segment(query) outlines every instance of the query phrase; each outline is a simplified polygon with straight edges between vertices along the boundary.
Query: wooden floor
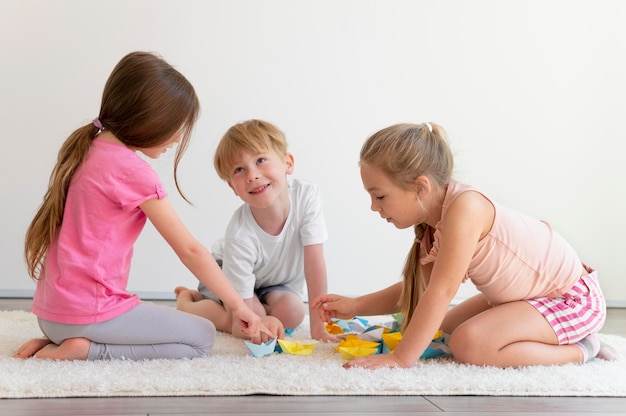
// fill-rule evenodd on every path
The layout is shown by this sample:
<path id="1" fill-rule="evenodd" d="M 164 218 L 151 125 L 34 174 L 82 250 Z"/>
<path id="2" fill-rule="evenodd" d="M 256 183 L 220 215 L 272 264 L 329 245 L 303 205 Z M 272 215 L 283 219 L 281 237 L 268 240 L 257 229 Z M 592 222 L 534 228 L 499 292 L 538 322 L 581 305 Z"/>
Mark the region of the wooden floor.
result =
<path id="1" fill-rule="evenodd" d="M 237 397 L 149 397 L 127 398 L 73 398 L 51 399 L 0 399 L 0 415 L 24 415 L 70 416 L 77 415 L 214 415 L 291 415 L 295 414 L 312 415 L 339 415 L 343 416 L 362 415 L 405 415 L 410 414 L 429 415 L 442 414 L 459 416 L 466 415 L 505 415 L 510 416 L 534 414 L 545 416 L 558 415 L 626 415 L 626 397 L 610 398 L 582 397 L 520 397 L 454 396 L 273 396 L 260 395 Z M 626 309 L 609 309 L 607 322 L 601 332 L 626 336 Z M 23 309 L 30 309 L 30 299 L 0 299 L 0 310 Z M 171 305 L 171 301 L 156 302 Z"/>

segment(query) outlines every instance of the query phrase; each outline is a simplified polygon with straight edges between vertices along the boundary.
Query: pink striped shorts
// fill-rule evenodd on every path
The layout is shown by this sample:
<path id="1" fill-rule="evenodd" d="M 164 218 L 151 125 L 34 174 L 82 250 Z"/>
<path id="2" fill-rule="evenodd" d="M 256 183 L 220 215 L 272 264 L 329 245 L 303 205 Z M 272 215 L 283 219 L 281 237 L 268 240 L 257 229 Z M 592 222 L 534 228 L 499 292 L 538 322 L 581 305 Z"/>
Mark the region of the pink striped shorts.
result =
<path id="1" fill-rule="evenodd" d="M 598 282 L 596 271 L 585 266 L 589 274 L 582 276 L 572 288 L 561 296 L 556 298 L 544 298 L 528 299 L 527 302 L 533 306 L 543 315 L 553 328 L 560 344 L 573 344 L 583 339 L 590 334 L 598 332 L 602 327 L 606 318 L 606 302 Z"/>

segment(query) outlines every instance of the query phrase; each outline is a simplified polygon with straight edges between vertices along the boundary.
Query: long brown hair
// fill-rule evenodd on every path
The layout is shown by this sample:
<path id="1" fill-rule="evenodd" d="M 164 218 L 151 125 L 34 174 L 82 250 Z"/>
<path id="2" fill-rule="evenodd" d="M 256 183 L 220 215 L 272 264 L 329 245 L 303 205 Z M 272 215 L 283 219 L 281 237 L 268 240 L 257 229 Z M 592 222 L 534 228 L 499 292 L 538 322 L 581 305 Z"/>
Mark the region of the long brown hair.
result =
<path id="1" fill-rule="evenodd" d="M 441 187 L 448 185 L 451 179 L 453 168 L 453 157 L 447 143 L 447 136 L 445 130 L 439 125 L 431 123 L 421 124 L 396 124 L 381 130 L 369 137 L 361 148 L 360 161 L 381 170 L 389 179 L 400 187 L 408 189 L 419 176 L 425 175 Z M 408 254 L 403 272 L 403 287 L 399 307 L 404 316 L 402 327 L 403 331 L 412 318 L 415 308 L 425 289 L 425 283 L 419 262 L 420 243 L 427 227 L 424 223 L 414 225 L 415 235 L 415 241 Z"/>
<path id="2" fill-rule="evenodd" d="M 181 140 L 177 147 L 174 165 L 174 178 L 177 189 L 183 198 L 187 199 L 180 189 L 177 178 L 178 165 L 188 145 L 192 129 L 199 115 L 200 107 L 194 88 L 183 75 L 157 55 L 145 52 L 132 52 L 124 57 L 114 68 L 105 85 L 98 119 L 104 130 L 108 130 L 125 145 L 136 148 L 147 148 L 162 145 L 182 128 Z M 94 138 L 100 129 L 91 123 L 75 130 L 66 140 L 59 151 L 57 161 L 50 176 L 48 188 L 43 200 L 26 233 L 24 251 L 29 275 L 36 280 L 40 277 L 47 249 L 55 237 L 62 222 L 66 198 L 73 174 L 86 157 Z"/>

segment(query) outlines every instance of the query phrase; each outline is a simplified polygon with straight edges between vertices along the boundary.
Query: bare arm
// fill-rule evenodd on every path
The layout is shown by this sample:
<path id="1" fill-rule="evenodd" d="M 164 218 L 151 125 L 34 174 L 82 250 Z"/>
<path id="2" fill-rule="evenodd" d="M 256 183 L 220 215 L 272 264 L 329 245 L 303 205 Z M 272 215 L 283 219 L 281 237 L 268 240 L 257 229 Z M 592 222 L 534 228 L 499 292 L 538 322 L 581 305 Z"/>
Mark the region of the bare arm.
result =
<path id="1" fill-rule="evenodd" d="M 219 297 L 242 323 L 244 331 L 254 342 L 258 343 L 269 339 L 271 334 L 261 323 L 260 319 L 244 302 L 225 276 L 209 251 L 192 236 L 173 209 L 168 199 L 151 199 L 141 204 L 141 208 L 161 235 L 172 248 L 185 266 L 194 274 L 198 280 Z"/>
<path id="2" fill-rule="evenodd" d="M 358 315 L 362 315 L 366 316 L 371 315 L 383 315 L 399 312 L 399 302 L 403 287 L 403 282 L 399 282 L 379 291 L 356 298 L 357 303 Z"/>
<path id="3" fill-rule="evenodd" d="M 317 309 L 321 320 L 330 323 L 333 318 L 349 319 L 357 315 L 365 316 L 376 315 L 383 315 L 398 312 L 399 308 L 398 304 L 403 285 L 401 281 L 382 290 L 355 298 L 350 298 L 338 295 L 332 294 L 318 296 L 311 305 L 311 309 Z"/>
<path id="4" fill-rule="evenodd" d="M 256 298 L 248 298 L 243 301 L 248 307 L 258 315 L 259 315 L 264 326 L 269 330 L 273 337 L 284 338 L 284 327 L 279 319 L 267 315 L 263 307 Z M 243 330 L 241 321 L 235 318 L 231 310 L 226 306 L 226 311 L 231 315 L 231 334 L 241 338 L 248 338 Z"/>
<path id="5" fill-rule="evenodd" d="M 327 277 L 326 266 L 322 244 L 304 246 L 304 271 L 307 287 L 309 307 L 310 330 L 312 338 L 319 340 L 337 342 L 337 338 L 326 331 L 324 323 L 317 312 L 312 306 L 312 302 L 318 297 L 327 293 Z"/>
<path id="6" fill-rule="evenodd" d="M 388 366 L 410 367 L 417 361 L 432 339 L 433 334 L 438 330 L 446 314 L 450 304 L 464 278 L 478 242 L 490 229 L 494 216 L 494 212 L 492 204 L 479 194 L 474 192 L 468 192 L 459 196 L 448 209 L 445 229 L 441 237 L 441 244 L 437 258 L 430 274 L 429 283 L 418 304 L 400 343 L 393 354 L 376 358 L 360 357 L 349 362 L 349 366 L 363 366 L 369 368 Z"/>

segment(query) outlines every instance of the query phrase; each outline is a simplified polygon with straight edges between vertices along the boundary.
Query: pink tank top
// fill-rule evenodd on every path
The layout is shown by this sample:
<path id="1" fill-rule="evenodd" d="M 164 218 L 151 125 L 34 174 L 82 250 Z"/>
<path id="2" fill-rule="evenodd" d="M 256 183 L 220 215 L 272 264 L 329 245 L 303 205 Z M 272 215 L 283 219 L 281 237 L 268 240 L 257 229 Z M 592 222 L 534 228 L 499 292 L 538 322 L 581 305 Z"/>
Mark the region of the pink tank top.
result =
<path id="1" fill-rule="evenodd" d="M 511 301 L 545 297 L 558 297 L 572 287 L 582 274 L 582 263 L 574 249 L 546 222 L 537 220 L 495 202 L 481 193 L 493 204 L 495 211 L 494 223 L 490 231 L 477 245 L 466 275 L 491 304 L 495 305 Z M 424 265 L 435 261 L 439 249 L 442 232 L 445 232 L 445 222 L 447 210 L 454 199 L 463 192 L 472 191 L 478 192 L 472 187 L 456 182 L 450 182 L 442 207 L 441 220 L 437 223 L 435 231 L 429 227 L 422 240 L 420 262 Z"/>

